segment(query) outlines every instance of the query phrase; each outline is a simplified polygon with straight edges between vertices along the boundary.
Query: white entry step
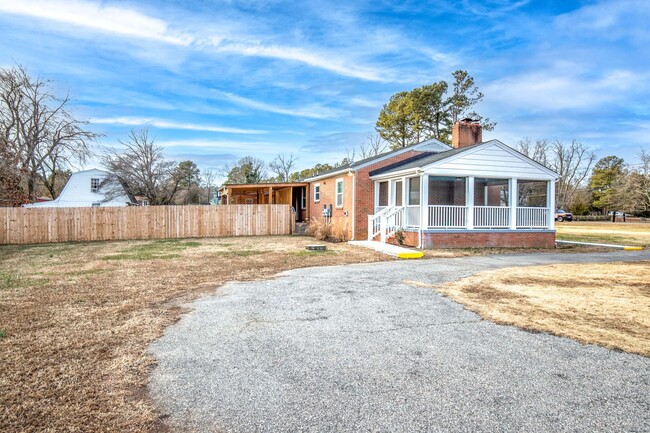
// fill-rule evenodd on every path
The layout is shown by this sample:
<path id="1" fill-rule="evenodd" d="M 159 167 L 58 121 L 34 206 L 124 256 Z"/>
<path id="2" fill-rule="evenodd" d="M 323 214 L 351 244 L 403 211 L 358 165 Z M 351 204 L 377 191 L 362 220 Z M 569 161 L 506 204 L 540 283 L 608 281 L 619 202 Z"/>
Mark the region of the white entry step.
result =
<path id="1" fill-rule="evenodd" d="M 410 249 L 395 245 L 383 243 L 376 241 L 348 241 L 349 244 L 373 249 L 382 253 L 404 259 L 416 259 L 424 257 L 424 253 L 421 251 Z"/>

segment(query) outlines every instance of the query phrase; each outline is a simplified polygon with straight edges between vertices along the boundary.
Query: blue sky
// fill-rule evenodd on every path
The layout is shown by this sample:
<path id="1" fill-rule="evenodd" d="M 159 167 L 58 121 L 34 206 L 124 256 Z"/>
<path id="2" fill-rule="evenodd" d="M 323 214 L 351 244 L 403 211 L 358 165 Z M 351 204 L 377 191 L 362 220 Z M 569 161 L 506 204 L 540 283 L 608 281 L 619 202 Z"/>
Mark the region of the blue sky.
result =
<path id="1" fill-rule="evenodd" d="M 380 0 L 331 2 L 315 1 L 186 1 L 0 0 L 0 66 L 23 65 L 33 74 L 53 79 L 57 90 L 74 97 L 73 108 L 78 118 L 90 120 L 91 130 L 104 134 L 101 145 L 114 145 L 133 128 L 148 127 L 171 159 L 192 159 L 202 168 L 216 169 L 247 154 L 269 161 L 279 152 L 292 152 L 298 156 L 297 170 L 322 162 L 334 163 L 367 140 L 382 106 L 394 93 L 449 78 L 455 69 L 465 69 L 473 76 L 486 98 L 476 111 L 499 123 L 494 131 L 484 134 L 485 139 L 496 138 L 512 146 L 523 137 L 582 141 L 603 156 L 614 154 L 633 162 L 642 146 L 650 151 L 650 2 L 644 1 L 384 1 Z"/>

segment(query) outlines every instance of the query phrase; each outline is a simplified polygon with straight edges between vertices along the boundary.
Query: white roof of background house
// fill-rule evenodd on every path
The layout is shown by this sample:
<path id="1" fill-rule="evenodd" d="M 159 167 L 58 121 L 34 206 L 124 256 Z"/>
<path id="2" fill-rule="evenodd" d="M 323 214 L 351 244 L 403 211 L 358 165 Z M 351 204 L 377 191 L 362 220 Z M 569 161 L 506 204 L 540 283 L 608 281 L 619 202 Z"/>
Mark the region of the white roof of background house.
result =
<path id="1" fill-rule="evenodd" d="M 113 174 L 108 171 L 94 168 L 73 173 L 60 194 L 56 199 L 45 202 L 33 203 L 23 206 L 27 207 L 89 207 L 97 203 L 101 206 L 124 206 L 135 202 L 128 194 L 125 189 L 123 194 L 118 197 L 108 199 L 104 193 L 100 191 L 91 191 L 91 179 L 98 178 L 102 181 Z M 119 182 L 116 177 L 116 182 Z"/>

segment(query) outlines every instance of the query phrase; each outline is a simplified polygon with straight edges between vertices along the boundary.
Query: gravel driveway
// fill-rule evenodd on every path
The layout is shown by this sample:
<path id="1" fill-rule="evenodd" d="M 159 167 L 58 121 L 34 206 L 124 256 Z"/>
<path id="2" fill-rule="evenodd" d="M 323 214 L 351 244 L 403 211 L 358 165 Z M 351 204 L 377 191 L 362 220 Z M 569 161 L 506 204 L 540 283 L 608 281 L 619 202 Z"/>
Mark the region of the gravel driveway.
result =
<path id="1" fill-rule="evenodd" d="M 184 431 L 209 432 L 492 432 L 523 431 L 582 432 L 650 432 L 650 359 L 581 344 L 571 340 L 489 323 L 433 291 L 404 284 L 404 279 L 438 284 L 485 270 L 511 266 L 553 263 L 650 259 L 647 251 L 588 254 L 550 254 L 506 255 L 394 262 L 296 270 L 283 273 L 273 280 L 229 284 L 191 305 L 193 311 L 167 330 L 166 334 L 149 348 L 159 362 L 153 372 L 149 391 L 170 425 Z"/>

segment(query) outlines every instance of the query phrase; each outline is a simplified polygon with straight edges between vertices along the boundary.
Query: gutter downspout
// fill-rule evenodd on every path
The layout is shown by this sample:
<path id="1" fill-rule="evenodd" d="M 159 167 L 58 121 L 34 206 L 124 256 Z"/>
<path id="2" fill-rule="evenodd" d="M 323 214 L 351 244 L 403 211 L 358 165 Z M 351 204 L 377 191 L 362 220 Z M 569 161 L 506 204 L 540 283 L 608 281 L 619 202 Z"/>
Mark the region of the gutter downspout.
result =
<path id="1" fill-rule="evenodd" d="M 424 202 L 425 197 L 424 190 L 424 181 L 423 170 L 420 169 L 415 172 L 420 176 L 420 190 L 421 194 L 420 201 L 420 223 L 418 229 L 419 236 L 418 243 L 418 249 L 422 249 L 422 243 L 423 235 L 422 226 L 424 222 L 422 216 L 423 212 L 422 211 L 425 201 Z M 427 186 L 427 195 L 426 202 L 428 206 L 428 184 Z"/>
<path id="2" fill-rule="evenodd" d="M 356 179 L 355 175 L 353 171 L 349 171 L 352 175 L 352 181 L 353 185 L 352 192 L 352 235 L 351 240 L 355 240 L 355 230 L 356 210 L 356 202 L 355 198 L 356 188 Z"/>

